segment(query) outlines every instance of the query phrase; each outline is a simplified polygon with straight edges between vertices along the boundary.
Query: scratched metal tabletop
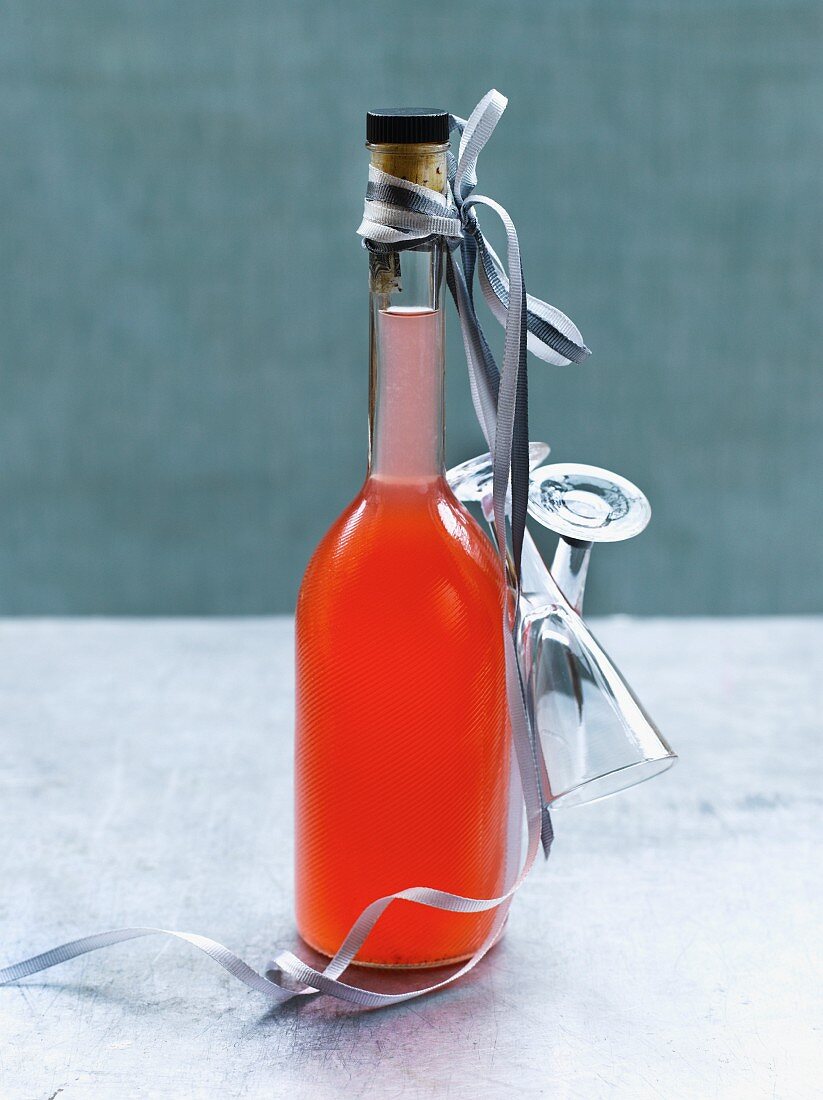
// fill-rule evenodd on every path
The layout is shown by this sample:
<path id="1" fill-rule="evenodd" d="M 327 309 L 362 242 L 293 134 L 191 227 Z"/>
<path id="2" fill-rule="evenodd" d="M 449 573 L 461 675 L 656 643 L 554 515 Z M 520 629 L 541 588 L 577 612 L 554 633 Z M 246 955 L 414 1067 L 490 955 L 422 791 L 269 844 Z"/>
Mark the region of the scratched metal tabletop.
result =
<path id="1" fill-rule="evenodd" d="M 0 992 L 0 1096 L 5 1100 L 155 1097 L 423 1098 L 430 1097 L 708 1098 L 811 1097 L 822 1084 L 820 991 L 821 703 L 823 696 L 823 620 L 610 620 L 596 622 L 596 631 L 682 757 L 675 770 L 641 787 L 596 805 L 556 812 L 552 861 L 536 868 L 516 900 L 505 940 L 465 981 L 428 999 L 369 1013 L 324 998 L 273 1009 L 189 945 L 160 938 L 137 940 L 65 964 Z M 143 923 L 211 935 L 261 968 L 276 948 L 294 944 L 291 911 L 291 623 L 289 619 L 205 620 L 6 621 L 0 625 L 0 944 L 3 964 L 91 931 Z"/>

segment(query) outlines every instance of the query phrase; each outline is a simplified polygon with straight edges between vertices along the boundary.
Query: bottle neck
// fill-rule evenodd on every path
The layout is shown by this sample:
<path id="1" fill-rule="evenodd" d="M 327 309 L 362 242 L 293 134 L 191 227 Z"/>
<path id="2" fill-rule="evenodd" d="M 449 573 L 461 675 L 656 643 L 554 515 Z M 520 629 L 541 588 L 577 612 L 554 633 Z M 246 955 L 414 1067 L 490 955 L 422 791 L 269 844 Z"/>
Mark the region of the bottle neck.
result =
<path id="1" fill-rule="evenodd" d="M 369 477 L 385 481 L 422 484 L 440 479 L 444 473 L 444 317 L 442 292 L 445 246 L 440 238 L 411 249 L 388 253 L 370 252 L 370 428 Z M 445 146 L 374 146 L 371 162 L 392 175 L 441 190 L 446 178 Z"/>

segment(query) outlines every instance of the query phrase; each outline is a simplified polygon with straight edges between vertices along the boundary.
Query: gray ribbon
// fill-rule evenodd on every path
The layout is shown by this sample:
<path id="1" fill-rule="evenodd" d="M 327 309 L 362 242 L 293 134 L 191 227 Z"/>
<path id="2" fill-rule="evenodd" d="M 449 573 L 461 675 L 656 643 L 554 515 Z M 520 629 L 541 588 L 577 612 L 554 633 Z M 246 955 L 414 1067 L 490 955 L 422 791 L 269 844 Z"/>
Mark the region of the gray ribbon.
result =
<path id="1" fill-rule="evenodd" d="M 291 952 L 282 952 L 261 975 L 221 944 L 198 935 L 153 928 L 128 928 L 85 937 L 0 971 L 0 984 L 10 983 L 90 951 L 130 939 L 156 934 L 169 935 L 198 947 L 240 981 L 275 1001 L 322 992 L 364 1007 L 379 1007 L 414 998 L 447 986 L 475 967 L 501 935 L 512 897 L 530 871 L 542 845 L 547 856 L 553 839 L 543 786 L 544 760 L 530 728 L 514 639 L 521 557 L 527 508 L 528 472 L 527 348 L 544 361 L 561 365 L 584 360 L 589 353 L 576 326 L 556 308 L 526 293 L 516 230 L 507 212 L 492 199 L 475 194 L 477 158 L 506 107 L 506 99 L 493 89 L 481 100 L 468 120 L 452 117 L 452 128 L 461 133 L 458 158 L 449 157 L 448 189 L 445 195 L 370 167 L 363 222 L 358 230 L 370 250 L 389 251 L 411 247 L 432 236 L 443 236 L 449 244 L 447 281 L 459 314 L 474 406 L 493 458 L 493 510 L 500 564 L 506 578 L 512 561 L 514 587 L 502 620 L 507 694 L 514 752 L 527 825 L 527 849 L 519 869 L 508 868 L 504 894 L 492 899 L 468 898 L 423 886 L 412 887 L 373 901 L 358 917 L 332 961 L 320 972 Z M 498 910 L 486 940 L 469 960 L 442 981 L 398 994 L 385 994 L 341 981 L 341 977 L 386 909 L 396 898 L 447 911 L 469 913 Z M 505 328 L 504 355 L 499 369 L 477 318 L 473 295 L 475 272 L 485 301 Z M 507 237 L 506 270 L 480 231 L 476 213 L 476 206 L 487 206 L 501 217 Z M 511 554 L 507 537 L 507 500 L 511 484 Z M 510 839 L 519 837 L 519 822 L 510 823 Z"/>

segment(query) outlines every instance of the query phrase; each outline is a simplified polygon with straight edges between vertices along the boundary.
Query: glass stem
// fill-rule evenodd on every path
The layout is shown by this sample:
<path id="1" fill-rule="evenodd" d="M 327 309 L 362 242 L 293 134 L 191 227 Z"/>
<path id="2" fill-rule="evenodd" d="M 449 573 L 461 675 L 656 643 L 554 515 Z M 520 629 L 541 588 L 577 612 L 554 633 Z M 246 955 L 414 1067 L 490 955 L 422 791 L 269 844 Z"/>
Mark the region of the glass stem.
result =
<path id="1" fill-rule="evenodd" d="M 591 553 L 592 543 L 579 540 L 568 539 L 561 536 L 558 542 L 551 567 L 552 576 L 572 607 L 581 615 L 588 567 Z"/>

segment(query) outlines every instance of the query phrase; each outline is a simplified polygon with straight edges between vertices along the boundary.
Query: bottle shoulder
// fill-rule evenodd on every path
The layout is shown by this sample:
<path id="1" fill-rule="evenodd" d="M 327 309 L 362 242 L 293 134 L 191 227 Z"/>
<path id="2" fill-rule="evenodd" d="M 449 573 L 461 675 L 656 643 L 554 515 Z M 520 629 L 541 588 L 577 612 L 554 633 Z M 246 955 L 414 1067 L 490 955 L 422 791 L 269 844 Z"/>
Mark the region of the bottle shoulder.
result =
<path id="1" fill-rule="evenodd" d="M 447 578 L 451 585 L 469 584 L 473 589 L 479 584 L 501 592 L 503 587 L 498 559 L 490 540 L 467 510 L 454 496 L 444 479 L 424 484 L 390 483 L 369 479 L 354 499 L 331 526 L 319 543 L 307 567 L 303 586 L 330 572 L 348 577 L 352 583 L 364 577 L 377 584 L 390 577 L 400 579 L 407 591 L 424 588 Z"/>

